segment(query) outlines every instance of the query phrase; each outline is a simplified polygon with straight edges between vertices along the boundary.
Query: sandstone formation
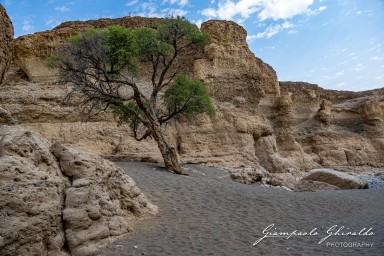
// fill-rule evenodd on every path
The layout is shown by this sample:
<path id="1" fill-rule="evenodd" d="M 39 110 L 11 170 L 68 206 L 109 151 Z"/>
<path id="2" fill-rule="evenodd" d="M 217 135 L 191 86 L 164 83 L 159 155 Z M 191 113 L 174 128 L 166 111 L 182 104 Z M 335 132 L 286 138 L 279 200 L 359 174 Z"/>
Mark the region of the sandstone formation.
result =
<path id="1" fill-rule="evenodd" d="M 365 92 L 343 92 L 328 90 L 307 83 L 279 82 L 275 70 L 251 53 L 246 42 L 246 31 L 234 22 L 222 21 L 209 21 L 202 24 L 202 30 L 209 33 L 210 39 L 203 52 L 183 56 L 178 64 L 183 70 L 196 78 L 207 82 L 217 110 L 215 118 L 200 116 L 191 120 L 179 119 L 166 127 L 166 136 L 173 142 L 183 163 L 199 163 L 234 170 L 232 177 L 247 183 L 261 182 L 293 189 L 307 171 L 322 167 L 344 167 L 353 171 L 369 166 L 373 168 L 384 168 L 384 89 Z M 49 140 L 58 141 L 64 145 L 98 154 L 111 159 L 161 162 L 161 156 L 155 142 L 151 140 L 138 142 L 131 138 L 129 127 L 116 125 L 110 113 L 106 112 L 84 123 L 86 117 L 75 103 L 62 104 L 62 99 L 70 87 L 58 84 L 54 72 L 45 67 L 45 59 L 69 36 L 91 27 L 104 27 L 111 24 L 121 24 L 129 27 L 142 26 L 154 27 L 159 20 L 136 17 L 127 17 L 119 19 L 104 19 L 80 22 L 66 22 L 52 30 L 20 37 L 12 42 L 13 66 L 9 72 L 15 79 L 7 81 L 0 89 L 0 106 L 10 111 L 15 120 L 24 126 L 40 133 Z M 140 76 L 143 87 L 148 86 L 146 74 L 147 67 L 143 65 Z M 248 170 L 266 170 L 256 174 Z"/>
<path id="2" fill-rule="evenodd" d="M 1 85 L 5 77 L 6 72 L 7 72 L 10 65 L 11 57 L 11 43 L 14 35 L 14 31 L 12 23 L 3 6 L 0 3 L 0 85 Z"/>
<path id="3" fill-rule="evenodd" d="M 280 83 L 283 93 L 292 93 L 295 103 L 295 107 L 293 111 L 294 136 L 307 154 L 311 156 L 313 160 L 323 166 L 361 166 L 382 167 L 384 163 L 383 153 L 384 139 L 384 90 L 380 89 L 364 92 L 342 92 L 322 89 L 314 85 L 303 83 L 290 83 Z"/>
<path id="4" fill-rule="evenodd" d="M 0 125 L 0 132 L 1 136 L 0 145 L 0 254 L 5 256 L 28 255 L 50 255 L 54 256 L 77 255 L 94 255 L 99 248 L 113 241 L 132 230 L 132 222 L 149 214 L 155 214 L 156 208 L 144 196 L 136 186 L 133 180 L 126 175 L 112 163 L 90 154 L 65 148 L 59 144 L 52 145 L 37 134 L 19 126 Z"/>
<path id="5" fill-rule="evenodd" d="M 206 57 L 195 62 L 194 69 L 195 78 L 203 80 L 210 84 L 211 95 L 217 100 L 223 102 L 230 102 L 236 105 L 246 105 L 251 108 L 259 105 L 262 98 L 279 95 L 279 87 L 276 74 L 272 67 L 258 59 L 249 49 L 246 40 L 247 33 L 245 29 L 233 22 L 228 22 L 211 20 L 202 24 L 201 30 L 208 33 L 210 37 L 210 41 L 204 50 Z"/>

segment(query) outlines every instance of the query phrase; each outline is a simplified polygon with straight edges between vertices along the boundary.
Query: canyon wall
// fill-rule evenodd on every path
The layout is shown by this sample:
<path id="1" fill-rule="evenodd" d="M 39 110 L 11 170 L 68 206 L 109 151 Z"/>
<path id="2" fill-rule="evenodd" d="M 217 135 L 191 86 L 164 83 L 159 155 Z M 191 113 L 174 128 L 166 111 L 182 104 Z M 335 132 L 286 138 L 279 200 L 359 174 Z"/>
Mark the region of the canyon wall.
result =
<path id="1" fill-rule="evenodd" d="M 358 167 L 384 167 L 383 102 L 383 90 L 359 93 L 330 91 L 311 84 L 287 82 L 280 84 L 273 68 L 258 58 L 250 51 L 246 42 L 246 30 L 233 22 L 212 20 L 202 24 L 201 29 L 209 34 L 210 39 L 204 50 L 193 55 L 183 55 L 180 64 L 187 73 L 208 83 L 218 114 L 212 118 L 203 115 L 191 120 L 181 119 L 173 122 L 164 130 L 177 149 L 183 163 L 200 163 L 231 169 L 252 168 L 266 171 L 271 174 L 271 184 L 292 186 L 307 170 L 322 166 L 330 166 L 352 170 Z M 101 19 L 96 21 L 66 22 L 51 30 L 17 38 L 12 43 L 13 65 L 8 72 L 9 79 L 0 87 L 0 106 L 8 110 L 19 123 L 40 133 L 49 140 L 117 160 L 153 161 L 161 163 L 161 156 L 153 140 L 137 142 L 130 137 L 128 126 L 117 126 L 109 112 L 105 112 L 85 123 L 86 117 L 75 103 L 62 104 L 62 100 L 70 85 L 60 85 L 55 72 L 45 67 L 45 60 L 66 38 L 90 27 L 104 27 L 111 24 L 120 24 L 128 27 L 145 26 L 154 27 L 159 20 L 139 17 L 127 17 L 119 19 Z M 144 65 L 140 74 L 143 88 L 147 86 L 146 68 Z"/>
<path id="2" fill-rule="evenodd" d="M 11 59 L 11 43 L 13 39 L 14 33 L 14 31 L 12 23 L 3 6 L 0 3 L 0 84 L 2 83 L 5 77 L 6 72 L 8 71 Z"/>

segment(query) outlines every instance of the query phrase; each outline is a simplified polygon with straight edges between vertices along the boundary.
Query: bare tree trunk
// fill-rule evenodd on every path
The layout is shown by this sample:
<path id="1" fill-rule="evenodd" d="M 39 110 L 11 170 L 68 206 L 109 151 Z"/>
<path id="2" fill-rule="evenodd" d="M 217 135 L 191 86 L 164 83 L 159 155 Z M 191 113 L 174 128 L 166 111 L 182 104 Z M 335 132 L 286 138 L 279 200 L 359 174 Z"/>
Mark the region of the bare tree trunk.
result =
<path id="1" fill-rule="evenodd" d="M 161 127 L 158 121 L 154 119 L 152 119 L 150 123 L 150 126 L 151 134 L 156 142 L 164 160 L 165 168 L 170 172 L 183 175 L 187 175 L 182 169 L 179 162 L 177 154 L 175 148 L 168 144 L 168 143 L 161 130 Z"/>

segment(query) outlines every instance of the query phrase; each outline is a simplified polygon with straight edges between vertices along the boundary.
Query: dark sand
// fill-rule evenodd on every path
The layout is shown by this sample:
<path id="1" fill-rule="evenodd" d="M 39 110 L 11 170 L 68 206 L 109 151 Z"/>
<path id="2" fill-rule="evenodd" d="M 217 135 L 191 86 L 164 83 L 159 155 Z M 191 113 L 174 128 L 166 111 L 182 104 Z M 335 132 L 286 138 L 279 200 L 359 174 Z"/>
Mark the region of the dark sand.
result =
<path id="1" fill-rule="evenodd" d="M 329 191 L 306 193 L 297 193 L 255 185 L 244 185 L 228 179 L 225 172 L 217 169 L 191 165 L 188 176 L 175 175 L 168 173 L 157 165 L 146 163 L 118 163 L 136 182 L 140 188 L 153 203 L 159 206 L 159 212 L 156 216 L 135 224 L 134 232 L 125 238 L 110 245 L 99 254 L 108 256 L 131 255 L 175 255 L 179 256 L 196 255 L 228 255 L 232 256 L 251 255 L 370 255 L 375 256 L 384 255 L 384 189 Z M 255 241 L 263 236 L 262 231 L 271 224 L 275 224 L 277 231 L 290 233 L 295 230 L 308 233 L 315 228 L 318 234 L 311 236 L 293 236 L 289 238 L 266 238 L 256 245 L 252 246 Z M 320 240 L 327 236 L 327 230 L 336 224 L 338 228 L 344 226 L 344 233 L 351 231 L 359 232 L 362 228 L 370 229 L 375 235 L 345 236 L 332 236 L 319 245 Z M 364 244 L 373 244 L 372 248 L 357 248 Z M 331 243 L 338 247 L 330 247 Z"/>

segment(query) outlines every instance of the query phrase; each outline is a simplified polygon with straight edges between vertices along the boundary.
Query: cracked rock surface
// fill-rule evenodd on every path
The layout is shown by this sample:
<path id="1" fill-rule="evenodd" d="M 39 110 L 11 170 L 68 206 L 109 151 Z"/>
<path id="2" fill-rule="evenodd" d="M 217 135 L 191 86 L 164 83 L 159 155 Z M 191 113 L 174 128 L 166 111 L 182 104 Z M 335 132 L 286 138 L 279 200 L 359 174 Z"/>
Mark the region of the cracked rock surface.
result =
<path id="1" fill-rule="evenodd" d="M 53 255 L 57 256 L 74 255 L 95 255 L 98 249 L 104 246 L 131 231 L 133 222 L 138 219 L 157 212 L 157 207 L 151 204 L 140 191 L 133 180 L 112 163 L 94 155 L 66 148 L 58 144 L 52 145 L 38 134 L 16 125 L 10 126 L 1 124 L 0 132 L 0 254 L 5 256 L 18 255 Z"/>

